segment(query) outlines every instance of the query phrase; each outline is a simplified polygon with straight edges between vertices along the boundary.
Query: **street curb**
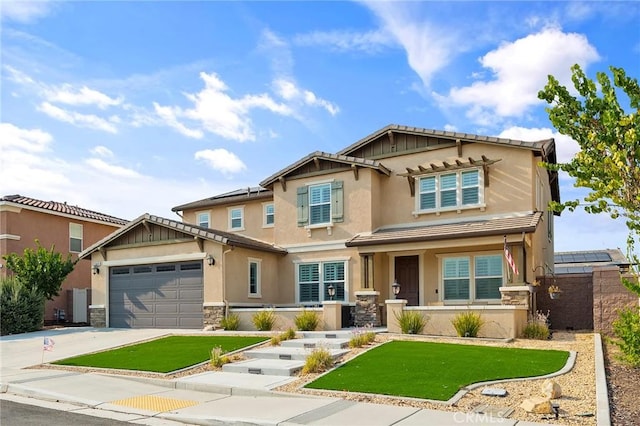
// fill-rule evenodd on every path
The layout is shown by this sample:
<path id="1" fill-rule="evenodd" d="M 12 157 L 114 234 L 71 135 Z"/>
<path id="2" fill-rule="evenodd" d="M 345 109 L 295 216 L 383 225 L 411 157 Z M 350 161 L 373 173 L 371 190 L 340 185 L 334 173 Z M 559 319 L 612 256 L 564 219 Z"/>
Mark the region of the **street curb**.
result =
<path id="1" fill-rule="evenodd" d="M 598 426 L 611 426 L 610 410 L 607 384 L 604 360 L 604 356 L 601 335 L 598 333 L 594 333 L 595 376 L 596 386 L 596 418 Z"/>

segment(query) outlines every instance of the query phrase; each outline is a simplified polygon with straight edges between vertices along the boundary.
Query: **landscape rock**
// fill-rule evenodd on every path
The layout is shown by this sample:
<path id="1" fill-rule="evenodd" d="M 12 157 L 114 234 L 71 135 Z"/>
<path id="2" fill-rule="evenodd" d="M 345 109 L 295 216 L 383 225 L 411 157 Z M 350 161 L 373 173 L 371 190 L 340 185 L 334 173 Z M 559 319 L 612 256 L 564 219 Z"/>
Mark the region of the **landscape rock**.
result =
<path id="1" fill-rule="evenodd" d="M 550 401 L 551 400 L 543 397 L 532 397 L 523 401 L 520 406 L 521 408 L 530 413 L 539 414 L 552 414 L 552 406 Z"/>
<path id="2" fill-rule="evenodd" d="M 541 389 L 542 391 L 542 396 L 549 399 L 556 399 L 561 397 L 562 393 L 560 385 L 556 382 L 551 380 L 546 380 L 543 384 Z"/>

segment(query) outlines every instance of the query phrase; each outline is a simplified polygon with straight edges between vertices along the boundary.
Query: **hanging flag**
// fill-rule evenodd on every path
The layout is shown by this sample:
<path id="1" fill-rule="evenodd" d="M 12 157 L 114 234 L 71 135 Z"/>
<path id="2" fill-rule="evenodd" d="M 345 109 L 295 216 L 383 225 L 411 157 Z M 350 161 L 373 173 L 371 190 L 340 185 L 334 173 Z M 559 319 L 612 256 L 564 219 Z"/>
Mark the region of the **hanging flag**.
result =
<path id="1" fill-rule="evenodd" d="M 43 350 L 46 351 L 53 351 L 53 348 L 55 344 L 54 340 L 48 337 L 44 337 L 44 343 Z"/>
<path id="2" fill-rule="evenodd" d="M 517 267 L 513 258 L 508 248 L 507 244 L 506 235 L 504 238 L 504 254 L 507 262 L 510 267 L 515 275 L 519 275 L 519 273 Z"/>

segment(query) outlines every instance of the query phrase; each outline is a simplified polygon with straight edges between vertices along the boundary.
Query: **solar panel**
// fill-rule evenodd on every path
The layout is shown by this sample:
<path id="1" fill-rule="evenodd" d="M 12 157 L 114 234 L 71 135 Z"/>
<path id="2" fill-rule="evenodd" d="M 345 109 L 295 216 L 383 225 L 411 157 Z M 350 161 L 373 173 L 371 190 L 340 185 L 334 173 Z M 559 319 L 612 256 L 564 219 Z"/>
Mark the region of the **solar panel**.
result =
<path id="1" fill-rule="evenodd" d="M 601 251 L 596 251 L 594 252 L 572 252 L 556 254 L 554 256 L 554 263 L 558 264 L 575 263 L 588 263 L 607 262 L 611 262 L 612 259 L 609 253 Z"/>

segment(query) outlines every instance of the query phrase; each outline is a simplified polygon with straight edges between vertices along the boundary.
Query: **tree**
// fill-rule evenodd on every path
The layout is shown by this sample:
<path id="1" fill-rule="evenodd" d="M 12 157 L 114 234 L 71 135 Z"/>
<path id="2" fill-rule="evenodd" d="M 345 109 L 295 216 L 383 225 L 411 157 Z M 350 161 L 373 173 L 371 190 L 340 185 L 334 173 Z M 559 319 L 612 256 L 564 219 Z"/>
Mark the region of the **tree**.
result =
<path id="1" fill-rule="evenodd" d="M 572 82 L 580 97 L 575 97 L 551 75 L 546 86 L 537 96 L 551 105 L 546 110 L 553 125 L 562 134 L 569 136 L 579 144 L 580 150 L 573 159 L 566 163 L 544 165 L 549 168 L 564 171 L 577 180 L 574 185 L 591 189 L 584 200 L 572 200 L 561 203 L 553 203 L 551 207 L 559 212 L 566 208 L 572 211 L 581 204 L 587 213 L 606 213 L 615 219 L 624 217 L 629 232 L 627 240 L 627 252 L 636 280 L 624 280 L 625 285 L 640 296 L 638 257 L 635 253 L 635 243 L 640 233 L 640 89 L 637 79 L 627 76 L 622 68 L 610 67 L 614 84 L 605 72 L 596 73 L 597 84 L 586 76 L 578 64 L 572 67 Z M 618 97 L 619 93 L 629 105 L 626 109 L 621 106 Z"/>
<path id="2" fill-rule="evenodd" d="M 75 262 L 71 260 L 71 254 L 65 260 L 60 253 L 56 252 L 54 246 L 47 250 L 36 240 L 37 249 L 26 248 L 21 256 L 14 253 L 4 256 L 7 269 L 11 270 L 16 278 L 24 284 L 29 289 L 34 290 L 41 294 L 45 299 L 52 300 L 54 296 L 58 296 L 63 282 L 67 276 L 74 268 Z"/>

